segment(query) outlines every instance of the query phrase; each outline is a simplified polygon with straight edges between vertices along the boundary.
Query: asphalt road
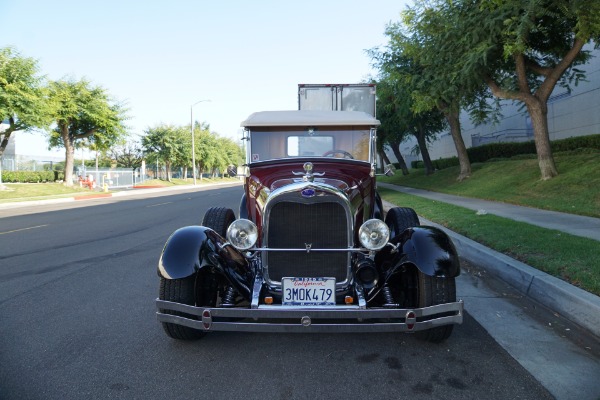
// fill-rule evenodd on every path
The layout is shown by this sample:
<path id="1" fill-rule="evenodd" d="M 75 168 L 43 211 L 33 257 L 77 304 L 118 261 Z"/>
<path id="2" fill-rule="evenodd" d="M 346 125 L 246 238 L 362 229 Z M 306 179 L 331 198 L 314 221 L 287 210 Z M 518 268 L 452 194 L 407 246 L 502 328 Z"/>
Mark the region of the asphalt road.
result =
<path id="1" fill-rule="evenodd" d="M 0 399 L 154 399 L 177 398 L 219 399 L 307 399 L 390 398 L 432 399 L 544 399 L 553 397 L 524 369 L 467 313 L 464 324 L 456 327 L 451 338 L 443 344 L 428 344 L 405 334 L 269 334 L 214 332 L 197 342 L 179 342 L 168 338 L 156 320 L 154 300 L 158 294 L 157 262 L 164 242 L 175 229 L 200 222 L 205 210 L 212 205 L 229 206 L 237 212 L 241 190 L 239 186 L 148 198 L 114 198 L 40 207 L 35 211 L 0 210 Z"/>

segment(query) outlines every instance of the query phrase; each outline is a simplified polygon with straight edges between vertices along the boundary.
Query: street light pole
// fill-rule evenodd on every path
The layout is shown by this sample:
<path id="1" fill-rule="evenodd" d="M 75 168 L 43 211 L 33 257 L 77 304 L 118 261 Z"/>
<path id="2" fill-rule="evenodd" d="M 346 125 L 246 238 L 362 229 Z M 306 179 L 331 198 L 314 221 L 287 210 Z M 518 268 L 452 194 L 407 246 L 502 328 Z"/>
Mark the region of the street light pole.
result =
<path id="1" fill-rule="evenodd" d="M 196 176 L 195 151 L 195 146 L 193 120 L 193 107 L 198 104 L 204 102 L 211 102 L 211 100 L 209 99 L 206 99 L 198 101 L 190 106 L 190 127 L 192 143 L 192 158 L 193 166 L 192 164 L 193 176 L 193 180 L 195 186 L 197 184 L 196 180 Z"/>

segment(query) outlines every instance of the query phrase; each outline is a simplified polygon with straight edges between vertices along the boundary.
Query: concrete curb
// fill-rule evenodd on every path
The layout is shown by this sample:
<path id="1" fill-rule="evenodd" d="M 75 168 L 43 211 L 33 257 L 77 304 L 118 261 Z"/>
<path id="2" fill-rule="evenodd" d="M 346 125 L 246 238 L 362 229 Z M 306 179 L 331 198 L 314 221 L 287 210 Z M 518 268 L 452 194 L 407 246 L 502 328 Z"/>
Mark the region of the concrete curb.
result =
<path id="1" fill-rule="evenodd" d="M 463 236 L 427 221 L 423 221 L 428 225 L 440 227 L 453 239 L 460 256 L 476 264 L 482 265 L 487 271 L 495 275 L 515 288 L 520 292 L 552 310 L 557 312 L 567 319 L 583 327 L 596 336 L 600 338 L 600 297 L 594 295 L 568 283 L 491 249 Z"/>
<path id="2" fill-rule="evenodd" d="M 521 293 L 563 316 L 570 321 L 582 327 L 597 337 L 600 337 L 600 297 L 579 288 L 496 251 L 486 247 L 468 238 L 454 232 L 438 224 L 420 217 L 423 224 L 436 227 L 447 233 L 452 238 L 460 257 L 481 266 L 488 272 L 508 283 Z M 385 210 L 395 205 L 384 201 Z"/>

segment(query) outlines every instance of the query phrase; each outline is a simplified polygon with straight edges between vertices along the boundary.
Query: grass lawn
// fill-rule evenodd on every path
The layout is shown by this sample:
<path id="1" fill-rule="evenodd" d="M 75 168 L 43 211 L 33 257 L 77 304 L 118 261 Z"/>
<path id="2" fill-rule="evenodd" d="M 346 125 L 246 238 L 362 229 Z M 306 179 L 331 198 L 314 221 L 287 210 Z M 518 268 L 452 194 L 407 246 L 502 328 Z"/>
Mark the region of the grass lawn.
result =
<path id="1" fill-rule="evenodd" d="M 455 180 L 459 174 L 459 166 L 436 171 L 432 176 L 425 176 L 423 170 L 411 169 L 409 175 L 403 176 L 399 170 L 394 177 L 382 177 L 379 181 L 405 186 L 463 196 L 498 201 L 544 209 L 596 217 L 600 217 L 600 152 L 581 154 L 556 154 L 555 159 L 560 175 L 550 180 L 541 181 L 537 159 L 511 160 L 472 164 L 472 177 L 462 182 Z"/>
<path id="2" fill-rule="evenodd" d="M 40 200 L 52 199 L 66 197 L 94 195 L 100 192 L 74 186 L 69 188 L 60 183 L 20 183 L 18 184 L 4 184 L 7 190 L 0 190 L 0 203 L 23 201 Z"/>
<path id="3" fill-rule="evenodd" d="M 386 189 L 381 187 L 379 191 L 384 199 L 398 206 L 411 207 L 420 215 L 445 227 L 545 272 L 562 279 L 596 295 L 600 295 L 600 242 L 571 235 L 488 214 L 478 216 L 475 211 L 452 205 Z"/>
<path id="4" fill-rule="evenodd" d="M 0 190 L 0 203 L 52 199 L 66 197 L 94 195 L 102 192 L 98 190 L 90 190 L 86 188 L 82 188 L 77 185 L 68 188 L 61 183 L 28 183 L 10 184 L 6 183 L 7 190 Z M 193 179 L 189 178 L 188 180 L 180 179 L 174 179 L 170 182 L 158 179 L 145 181 L 139 186 L 162 186 L 166 187 L 180 185 L 193 185 Z M 197 179 L 197 185 L 226 182 L 238 182 L 238 178 L 220 178 L 212 179 L 204 178 L 201 180 Z"/>

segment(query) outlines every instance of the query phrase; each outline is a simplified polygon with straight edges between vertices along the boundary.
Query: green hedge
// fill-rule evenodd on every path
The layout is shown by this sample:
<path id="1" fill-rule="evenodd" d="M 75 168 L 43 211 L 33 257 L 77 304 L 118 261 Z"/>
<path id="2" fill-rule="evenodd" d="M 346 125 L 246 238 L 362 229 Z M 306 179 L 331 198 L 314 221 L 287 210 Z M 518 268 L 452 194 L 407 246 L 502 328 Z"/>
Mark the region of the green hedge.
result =
<path id="1" fill-rule="evenodd" d="M 467 152 L 471 163 L 485 162 L 491 159 L 497 159 L 499 158 L 508 159 L 514 156 L 524 154 L 536 154 L 535 145 L 533 141 L 528 142 L 502 143 L 493 143 L 481 146 L 474 147 L 467 149 Z"/>
<path id="2" fill-rule="evenodd" d="M 32 183 L 49 182 L 53 182 L 57 180 L 64 180 L 64 172 L 60 171 L 2 171 L 2 181 L 6 183 Z"/>
<path id="3" fill-rule="evenodd" d="M 458 166 L 459 162 L 458 157 L 451 157 L 449 158 L 433 160 L 432 159 L 432 163 L 435 169 L 439 170 L 454 166 Z M 411 161 L 411 168 L 424 168 L 424 163 L 421 159 L 417 161 Z"/>
<path id="4" fill-rule="evenodd" d="M 532 140 L 528 142 L 502 143 L 493 143 L 466 149 L 471 163 L 484 162 L 495 160 L 508 159 L 523 159 L 536 154 L 535 144 Z M 553 152 L 570 152 L 577 151 L 581 149 L 589 149 L 600 150 L 600 134 L 595 135 L 581 136 L 558 140 L 551 142 L 551 147 Z M 436 169 L 442 169 L 459 165 L 458 157 L 451 157 L 431 161 Z M 414 161 L 410 164 L 412 168 L 424 168 L 423 161 Z"/>

